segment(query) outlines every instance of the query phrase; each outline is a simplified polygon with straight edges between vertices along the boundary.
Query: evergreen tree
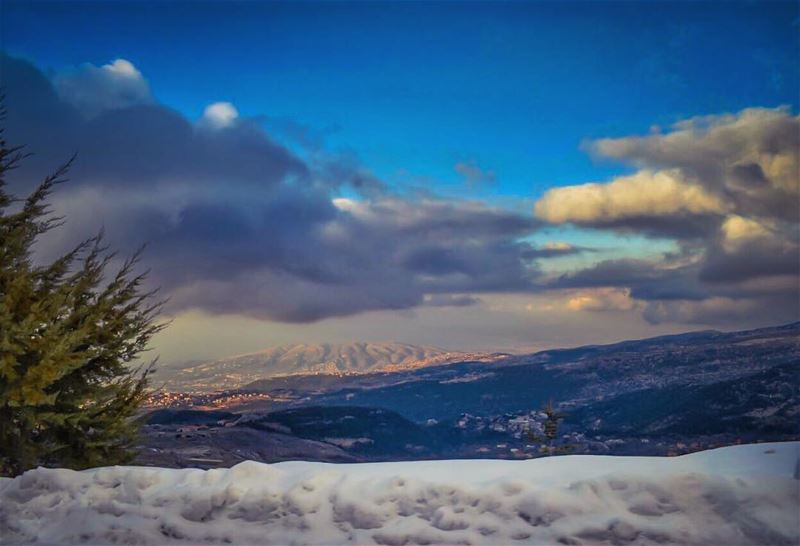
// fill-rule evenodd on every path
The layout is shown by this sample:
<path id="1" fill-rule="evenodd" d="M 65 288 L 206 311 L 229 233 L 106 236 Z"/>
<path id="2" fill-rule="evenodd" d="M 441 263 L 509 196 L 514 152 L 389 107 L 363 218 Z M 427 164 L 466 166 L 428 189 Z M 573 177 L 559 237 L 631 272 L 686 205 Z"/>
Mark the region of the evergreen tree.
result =
<path id="1" fill-rule="evenodd" d="M 107 252 L 100 235 L 88 239 L 51 263 L 39 265 L 32 260 L 32 247 L 40 235 L 60 226 L 63 220 L 51 216 L 46 200 L 57 184 L 62 183 L 72 160 L 43 181 L 27 199 L 18 199 L 6 192 L 7 176 L 24 157 L 20 147 L 8 147 L 0 130 L 0 475 L 16 475 L 38 465 L 80 468 L 128 462 L 131 456 L 129 448 L 137 436 L 139 424 L 134 415 L 144 397 L 155 360 L 146 366 L 133 367 L 153 335 L 165 326 L 155 322 L 161 303 L 152 303 L 152 292 L 142 291 L 145 274 L 134 274 L 140 253 L 125 261 L 115 274 L 105 276 L 114 255 Z"/>
<path id="2" fill-rule="evenodd" d="M 544 406 L 542 410 L 546 417 L 544 425 L 544 434 L 548 441 L 552 443 L 554 441 L 558 438 L 558 434 L 559 426 L 565 415 L 556 411 L 552 400 L 549 400 Z"/>
<path id="3" fill-rule="evenodd" d="M 543 428 L 544 435 L 540 437 L 528 428 L 524 431 L 528 441 L 542 444 L 541 451 L 547 455 L 562 454 L 568 453 L 576 447 L 570 444 L 563 443 L 556 445 L 559 441 L 559 428 L 562 421 L 567 415 L 557 411 L 553 401 L 550 400 L 542 407 L 541 412 L 545 414 L 545 418 Z"/>

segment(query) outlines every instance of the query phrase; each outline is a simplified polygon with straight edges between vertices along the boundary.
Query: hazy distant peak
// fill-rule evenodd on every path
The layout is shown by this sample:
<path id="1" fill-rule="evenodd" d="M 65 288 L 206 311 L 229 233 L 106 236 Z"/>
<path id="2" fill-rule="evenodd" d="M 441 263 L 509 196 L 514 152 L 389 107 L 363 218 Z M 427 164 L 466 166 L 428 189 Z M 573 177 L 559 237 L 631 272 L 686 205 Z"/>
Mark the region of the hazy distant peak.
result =
<path id="1" fill-rule="evenodd" d="M 211 390 L 235 388 L 256 380 L 279 376 L 303 374 L 352 374 L 382 371 L 399 371 L 437 365 L 466 360 L 483 360 L 494 359 L 495 355 L 447 350 L 435 347 L 414 345 L 396 342 L 352 342 L 348 343 L 291 344 L 273 347 L 256 352 L 228 357 L 210 362 L 195 364 L 176 370 L 162 370 L 161 378 L 171 390 Z"/>

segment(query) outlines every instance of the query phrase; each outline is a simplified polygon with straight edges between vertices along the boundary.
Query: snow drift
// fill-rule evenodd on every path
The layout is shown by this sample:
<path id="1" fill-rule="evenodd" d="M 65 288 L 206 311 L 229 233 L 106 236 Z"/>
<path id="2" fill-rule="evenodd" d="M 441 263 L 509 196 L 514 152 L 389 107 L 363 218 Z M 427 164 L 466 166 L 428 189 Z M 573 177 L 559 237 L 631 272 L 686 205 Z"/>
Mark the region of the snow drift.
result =
<path id="1" fill-rule="evenodd" d="M 800 539 L 799 520 L 798 442 L 737 446 L 672 458 L 585 456 L 569 456 L 523 461 L 471 460 L 337 465 L 301 462 L 269 464 L 245 462 L 229 469 L 202 470 L 135 467 L 108 467 L 78 472 L 60 469 L 36 469 L 14 479 L 0 479 L 0 543 L 202 544 L 207 543 L 260 544 L 720 544 L 797 544 Z"/>

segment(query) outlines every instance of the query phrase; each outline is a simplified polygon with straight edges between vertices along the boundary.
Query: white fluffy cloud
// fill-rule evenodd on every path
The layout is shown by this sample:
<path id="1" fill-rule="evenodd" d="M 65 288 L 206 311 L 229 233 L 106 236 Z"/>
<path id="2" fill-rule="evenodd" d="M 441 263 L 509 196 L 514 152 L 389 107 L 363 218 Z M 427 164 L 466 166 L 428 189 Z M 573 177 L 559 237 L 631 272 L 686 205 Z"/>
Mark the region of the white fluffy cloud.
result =
<path id="1" fill-rule="evenodd" d="M 109 73 L 123 78 L 139 80 L 143 79 L 141 73 L 129 60 L 119 58 L 101 67 L 100 69 Z"/>
<path id="2" fill-rule="evenodd" d="M 800 192 L 800 117 L 791 115 L 786 109 L 748 109 L 736 114 L 694 118 L 675 124 L 670 132 L 613 139 L 602 139 L 592 144 L 591 149 L 600 156 L 622 160 L 640 168 L 634 175 L 618 177 L 606 183 L 595 183 L 551 189 L 535 204 L 535 211 L 539 217 L 551 223 L 574 223 L 580 225 L 642 228 L 648 218 L 656 228 L 664 225 L 663 219 L 673 217 L 679 222 L 690 216 L 717 216 L 738 215 L 745 218 L 773 218 L 796 223 L 800 217 L 797 201 Z"/>
<path id="3" fill-rule="evenodd" d="M 215 129 L 219 129 L 229 127 L 235 123 L 239 116 L 238 110 L 229 102 L 216 102 L 207 106 L 200 121 L 201 124 Z"/>
<path id="4" fill-rule="evenodd" d="M 139 104 L 151 104 L 153 100 L 148 83 L 133 63 L 125 59 L 120 58 L 100 67 L 87 63 L 78 68 L 59 73 L 54 80 L 56 89 L 60 97 L 77 108 L 83 113 L 90 117 L 109 110 L 124 108 Z"/>
<path id="5" fill-rule="evenodd" d="M 606 184 L 594 183 L 551 189 L 535 204 L 536 215 L 543 220 L 553 223 L 572 223 L 594 225 L 613 224 L 619 221 L 633 218 L 712 214 L 724 214 L 727 208 L 720 198 L 706 191 L 703 187 L 687 182 L 678 170 L 660 171 L 643 170 L 630 176 L 621 176 Z"/>

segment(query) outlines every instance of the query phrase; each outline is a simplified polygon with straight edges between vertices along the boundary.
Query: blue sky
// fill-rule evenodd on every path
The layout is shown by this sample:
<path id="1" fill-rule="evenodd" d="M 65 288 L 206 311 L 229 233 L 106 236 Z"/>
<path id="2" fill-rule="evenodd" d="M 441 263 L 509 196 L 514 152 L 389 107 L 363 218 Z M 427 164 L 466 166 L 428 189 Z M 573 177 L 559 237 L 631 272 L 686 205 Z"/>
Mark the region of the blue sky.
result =
<path id="1" fill-rule="evenodd" d="M 516 350 L 599 342 L 705 327 L 732 329 L 798 319 L 798 284 L 800 170 L 800 13 L 797 2 L 53 2 L 5 1 L 0 12 L 0 83 L 8 89 L 9 131 L 35 150 L 34 167 L 42 169 L 79 149 L 73 184 L 56 194 L 55 210 L 71 219 L 64 237 L 43 246 L 51 250 L 102 223 L 114 247 L 124 250 L 151 240 L 147 263 L 171 300 L 176 321 L 159 342 L 168 361 L 238 353 L 276 343 L 390 339 L 462 349 Z M 230 102 L 239 113 L 222 122 L 203 117 L 206 106 Z M 366 170 L 385 184 L 376 194 L 354 185 Z"/>
<path id="2" fill-rule="evenodd" d="M 735 111 L 752 106 L 797 105 L 798 10 L 796 2 L 735 2 L 433 3 L 156 3 L 152 2 L 22 3 L 6 2 L 2 18 L 5 48 L 55 70 L 88 62 L 99 65 L 119 57 L 129 59 L 146 75 L 158 100 L 194 118 L 210 101 L 232 101 L 243 115 L 266 115 L 300 122 L 325 138 L 329 147 L 353 152 L 381 178 L 399 183 L 421 181 L 447 193 L 464 191 L 455 163 L 472 162 L 495 174 L 496 184 L 476 190 L 486 194 L 537 197 L 545 187 L 608 177 L 621 166 L 592 160 L 580 147 L 585 139 L 644 133 L 654 124 L 667 125 L 690 116 Z"/>

